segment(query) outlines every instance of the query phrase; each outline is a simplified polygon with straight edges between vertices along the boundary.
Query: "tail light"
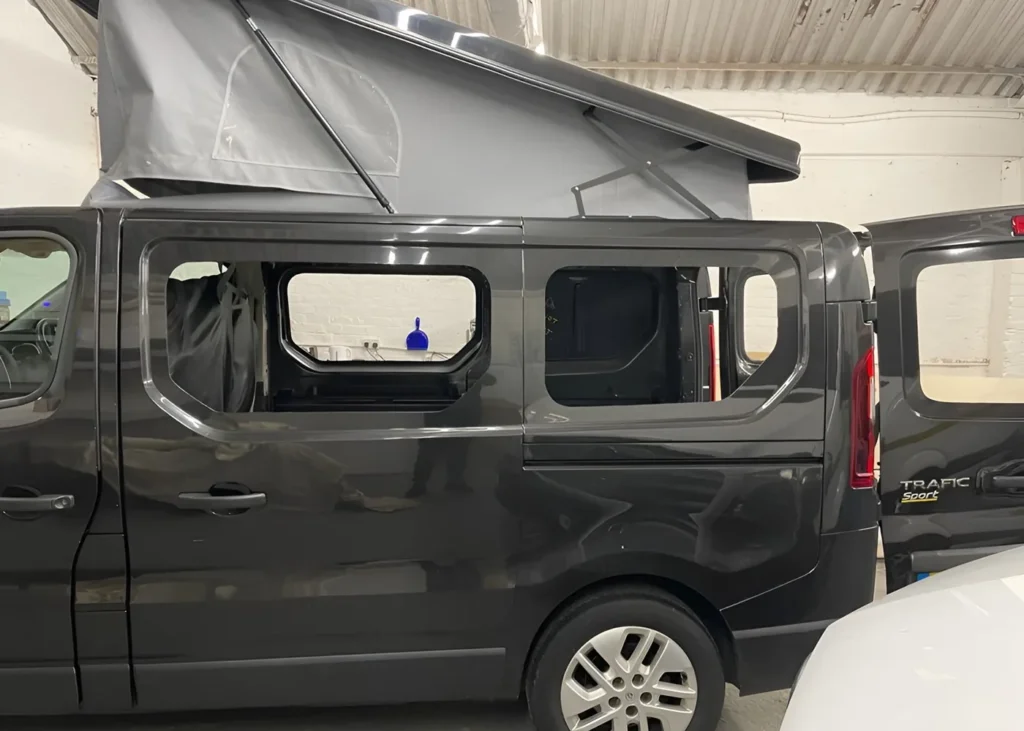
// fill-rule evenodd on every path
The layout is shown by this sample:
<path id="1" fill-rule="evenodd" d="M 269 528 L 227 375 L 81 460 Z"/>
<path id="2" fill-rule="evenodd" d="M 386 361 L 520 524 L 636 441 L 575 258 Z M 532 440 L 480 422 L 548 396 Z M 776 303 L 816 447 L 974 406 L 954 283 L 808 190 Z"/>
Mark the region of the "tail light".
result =
<path id="1" fill-rule="evenodd" d="M 874 487 L 875 440 L 873 419 L 874 413 L 874 348 L 870 347 L 856 365 L 852 379 L 851 406 L 851 458 L 850 487 L 854 489 L 866 489 Z"/>
<path id="2" fill-rule="evenodd" d="M 716 335 L 713 320 L 708 326 L 709 350 L 709 376 L 710 398 L 713 401 L 718 400 L 719 392 L 718 385 L 717 350 Z"/>

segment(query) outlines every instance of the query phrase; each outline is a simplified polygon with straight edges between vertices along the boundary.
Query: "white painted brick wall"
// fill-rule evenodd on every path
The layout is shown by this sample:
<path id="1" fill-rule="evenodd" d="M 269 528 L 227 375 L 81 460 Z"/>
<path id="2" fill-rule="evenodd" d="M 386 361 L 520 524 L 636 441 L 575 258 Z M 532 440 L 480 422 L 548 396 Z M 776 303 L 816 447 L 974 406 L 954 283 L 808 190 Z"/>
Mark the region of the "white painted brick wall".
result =
<path id="1" fill-rule="evenodd" d="M 66 47 L 44 18 L 28 1 L 0 1 L 0 207 L 79 205 L 96 180 L 98 172 L 96 124 L 91 112 L 95 99 L 94 83 L 72 62 Z M 0 290 L 6 291 L 12 303 L 12 314 L 16 314 L 66 277 L 69 265 L 66 254 L 54 255 L 44 259 L 31 259 L 8 252 L 0 257 Z"/>
<path id="2" fill-rule="evenodd" d="M 1021 204 L 1024 213 L 1024 177 L 1021 173 L 1024 154 L 1024 114 L 1005 100 L 896 97 L 811 93 L 679 91 L 681 99 L 799 141 L 803 149 L 801 178 L 785 185 L 754 185 L 751 190 L 752 213 L 757 219 L 834 221 L 849 226 L 885 219 L 992 206 Z M 958 378 L 1024 376 L 1024 262 L 972 265 L 932 272 L 922 288 L 922 357 L 930 367 Z M 761 292 L 747 299 L 769 308 L 771 299 Z M 752 328 L 748 335 L 752 343 L 765 342 L 766 335 Z M 761 326 L 773 330 L 776 324 L 764 319 Z M 985 387 L 994 395 L 1000 390 L 990 385 Z"/>
<path id="3" fill-rule="evenodd" d="M 754 218 L 836 221 L 851 226 L 881 219 L 1024 201 L 1019 161 L 1024 155 L 1024 121 L 1004 101 L 867 97 L 858 95 L 772 93 L 683 92 L 685 100 L 799 140 L 803 146 L 803 177 L 789 184 L 752 186 Z M 1024 329 L 1024 269 L 1014 275 L 1014 300 L 1003 294 L 1003 307 L 1010 307 L 998 337 L 991 338 L 995 267 L 979 264 L 962 271 L 935 271 L 923 286 L 922 310 L 929 314 L 921 335 L 924 361 L 937 367 L 966 362 L 984 369 L 993 357 L 993 346 L 1002 345 L 992 368 L 1008 375 L 1024 370 L 1024 340 L 1018 336 Z M 420 299 L 398 291 L 390 297 L 387 308 L 376 306 L 376 314 L 346 325 L 348 341 L 360 347 L 362 334 L 384 338 L 389 348 L 401 348 L 412 323 Z M 771 350 L 777 325 L 776 300 L 771 283 L 762 277 L 752 281 L 747 292 L 748 348 L 753 352 Z M 303 336 L 322 345 L 326 331 L 341 333 L 339 322 L 330 323 L 322 309 L 311 307 Z M 449 314 L 438 314 L 442 323 L 458 318 L 462 334 L 471 315 L 460 314 L 454 306 Z M 357 284 L 350 291 L 378 303 L 380 291 Z M 424 313 L 424 328 L 438 347 L 455 347 L 437 339 L 450 337 L 429 326 Z"/>
<path id="4" fill-rule="evenodd" d="M 995 288 L 993 292 L 1005 293 L 1006 303 L 1005 323 L 1002 328 L 1003 335 L 1000 346 L 998 375 L 1017 378 L 1024 377 L 1024 257 L 999 263 L 1000 269 L 996 276 L 1001 273 L 1008 281 L 1008 286 Z"/>
<path id="5" fill-rule="evenodd" d="M 746 280 L 743 293 L 744 309 L 744 342 L 747 353 L 752 355 L 769 354 L 774 348 L 777 336 L 778 318 L 778 306 L 776 283 L 767 275 L 758 275 Z"/>
<path id="6" fill-rule="evenodd" d="M 992 306 L 992 288 L 995 266 L 992 262 L 984 261 L 935 266 L 922 271 L 918 279 L 917 296 L 921 364 L 963 367 L 987 365 L 989 358 L 989 317 Z"/>
<path id="7" fill-rule="evenodd" d="M 476 311 L 476 290 L 471 280 L 456 276 L 372 275 L 322 273 L 299 275 L 290 282 L 288 293 L 293 339 L 299 346 L 344 346 L 352 349 L 355 359 L 364 359 L 363 342 L 369 339 L 379 339 L 381 355 L 386 359 L 421 359 L 421 354 L 405 351 L 406 336 L 414 329 L 417 316 L 421 319 L 421 328 L 429 337 L 429 352 L 443 359 L 456 353 L 467 343 L 467 334 Z"/>
<path id="8" fill-rule="evenodd" d="M 0 158 L 0 207 L 79 205 L 98 177 L 97 127 L 92 112 L 95 103 L 95 84 L 71 60 L 67 48 L 40 13 L 27 1 L 2 0 L 0 4 Z"/>
<path id="9" fill-rule="evenodd" d="M 850 225 L 892 217 L 1024 202 L 1024 124 L 1021 112 L 1005 100 L 892 97 L 809 93 L 685 91 L 677 94 L 686 101 L 800 141 L 803 147 L 803 176 L 790 184 L 753 186 L 751 193 L 754 218 L 831 220 Z M 4 114 L 0 116 L 0 206 L 78 204 L 96 178 L 97 156 L 94 84 L 71 62 L 64 44 L 28 2 L 0 3 L 0 68 L 18 68 L 20 73 L 0 75 Z M 944 275 L 924 288 L 922 307 L 931 316 L 922 338 L 926 362 L 937 364 L 965 360 L 986 363 L 990 376 L 1024 376 L 1024 260 L 991 269 L 988 280 L 983 267 Z M 302 338 L 324 345 L 326 339 L 360 348 L 362 335 L 380 338 L 384 347 L 400 355 L 413 319 L 419 314 L 435 348 L 450 352 L 460 346 L 473 313 L 451 290 L 430 297 L 407 288 L 386 292 L 377 286 L 355 283 L 344 292 L 327 294 L 311 291 Z M 751 349 L 768 349 L 775 326 L 771 294 L 754 282 L 748 295 Z M 330 319 L 332 309 L 359 314 L 344 322 Z"/>

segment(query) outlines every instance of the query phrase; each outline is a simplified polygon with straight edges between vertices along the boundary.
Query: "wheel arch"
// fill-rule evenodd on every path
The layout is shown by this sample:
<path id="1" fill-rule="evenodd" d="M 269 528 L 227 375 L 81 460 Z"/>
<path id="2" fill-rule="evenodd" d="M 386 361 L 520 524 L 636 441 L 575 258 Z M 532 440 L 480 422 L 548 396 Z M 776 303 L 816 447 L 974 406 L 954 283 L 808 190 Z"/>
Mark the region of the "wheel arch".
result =
<path id="1" fill-rule="evenodd" d="M 721 612 L 708 600 L 698 592 L 682 582 L 659 575 L 636 572 L 597 579 L 578 588 L 563 599 L 548 613 L 533 634 L 522 666 L 519 670 L 519 693 L 524 691 L 526 680 L 536 656 L 540 640 L 550 625 L 570 606 L 589 595 L 618 587 L 636 587 L 655 588 L 680 601 L 690 609 L 707 630 L 719 651 L 727 682 L 735 682 L 736 672 L 736 656 L 732 633 Z"/>

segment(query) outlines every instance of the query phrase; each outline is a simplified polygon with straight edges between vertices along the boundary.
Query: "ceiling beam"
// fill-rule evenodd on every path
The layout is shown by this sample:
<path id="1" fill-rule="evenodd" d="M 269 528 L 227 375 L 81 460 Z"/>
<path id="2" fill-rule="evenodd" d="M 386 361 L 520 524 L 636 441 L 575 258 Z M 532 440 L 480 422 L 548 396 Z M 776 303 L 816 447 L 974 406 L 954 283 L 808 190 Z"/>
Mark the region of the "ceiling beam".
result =
<path id="1" fill-rule="evenodd" d="M 540 0 L 486 0 L 492 26 L 496 35 L 500 38 L 537 51 L 541 54 L 545 52 L 541 20 Z"/>
<path id="2" fill-rule="evenodd" d="M 542 54 L 546 53 L 542 23 L 541 0 L 518 0 L 523 20 L 526 39 L 525 46 Z"/>
<path id="3" fill-rule="evenodd" d="M 721 71 L 744 72 L 807 73 L 832 73 L 843 74 L 882 73 L 949 75 L 988 75 L 1024 78 L 1024 68 L 1012 67 L 954 67 L 919 65 L 877 64 L 807 64 L 720 62 L 632 62 L 610 61 L 573 61 L 578 65 L 588 69 L 602 71 L 701 71 L 710 72 Z"/>
<path id="4" fill-rule="evenodd" d="M 487 6 L 492 26 L 496 36 L 504 40 L 526 46 L 525 23 L 524 18 L 521 14 L 521 0 L 487 0 Z"/>
<path id="5" fill-rule="evenodd" d="M 95 77 L 97 73 L 96 57 L 98 42 L 97 20 L 67 0 L 28 0 L 39 11 L 54 31 L 58 34 L 69 50 L 72 60 L 88 74 Z"/>

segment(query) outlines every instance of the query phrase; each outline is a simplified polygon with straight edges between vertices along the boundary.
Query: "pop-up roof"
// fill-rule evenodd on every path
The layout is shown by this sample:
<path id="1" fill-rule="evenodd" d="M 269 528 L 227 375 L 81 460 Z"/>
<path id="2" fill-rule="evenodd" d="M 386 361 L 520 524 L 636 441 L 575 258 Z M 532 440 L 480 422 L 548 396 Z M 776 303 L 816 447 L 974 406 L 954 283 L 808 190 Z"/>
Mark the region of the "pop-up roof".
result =
<path id="1" fill-rule="evenodd" d="M 570 216 L 579 214 L 749 217 L 748 183 L 792 180 L 800 174 L 798 143 L 465 28 L 387 0 L 75 0 L 100 19 L 99 100 L 103 171 L 106 179 L 127 180 L 149 193 L 258 188 L 344 196 L 348 210 L 379 210 L 382 199 L 401 212 L 482 215 Z"/>

